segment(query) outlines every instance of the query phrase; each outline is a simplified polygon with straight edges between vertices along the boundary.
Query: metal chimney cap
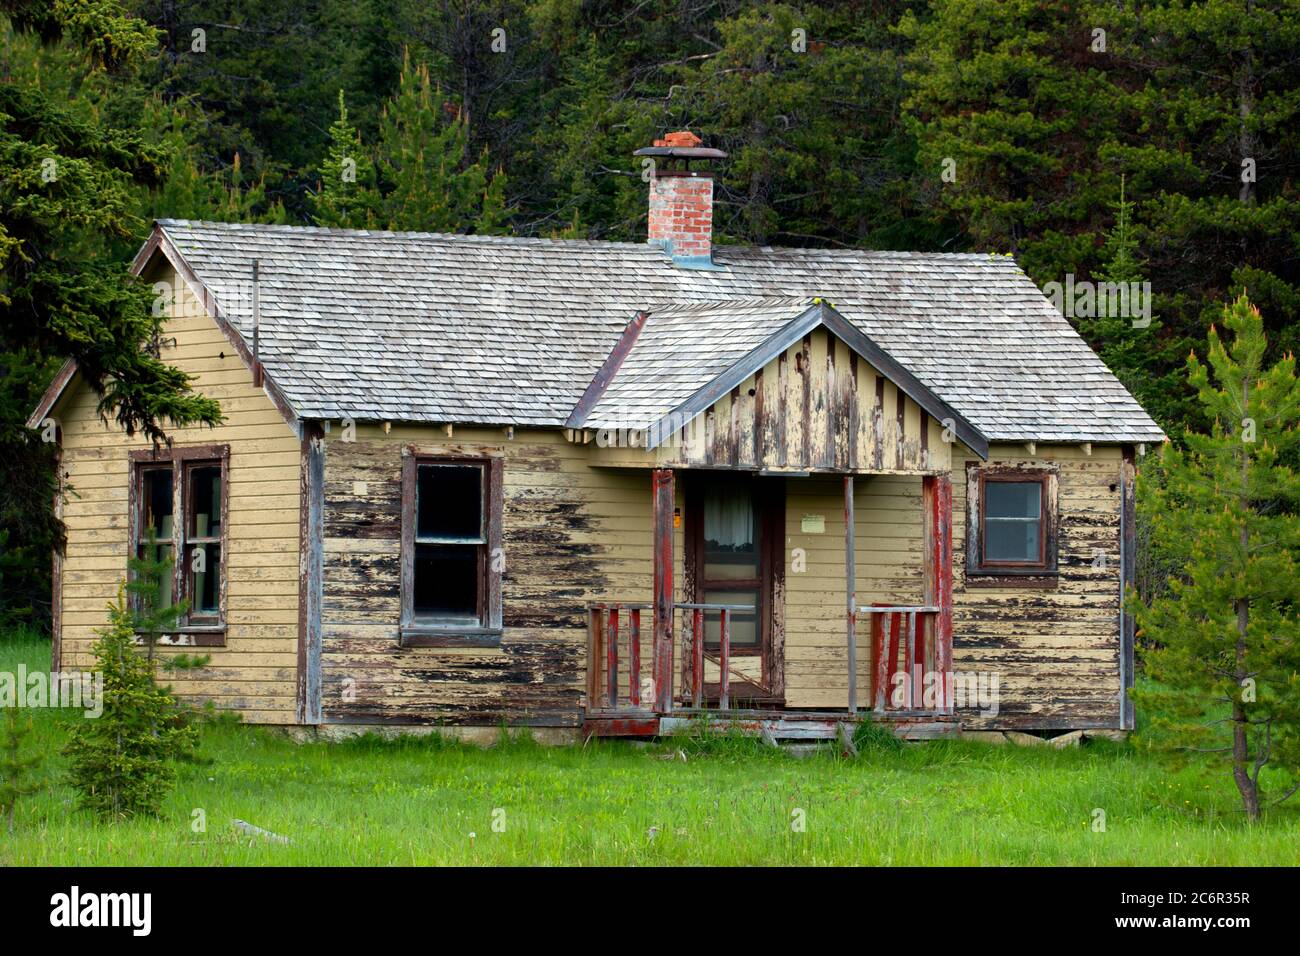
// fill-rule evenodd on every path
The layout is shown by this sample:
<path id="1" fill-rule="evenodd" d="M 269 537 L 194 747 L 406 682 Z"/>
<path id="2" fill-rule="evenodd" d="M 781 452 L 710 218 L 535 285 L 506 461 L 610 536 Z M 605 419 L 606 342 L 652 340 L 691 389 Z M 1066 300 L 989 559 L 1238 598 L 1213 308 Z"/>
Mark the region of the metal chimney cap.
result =
<path id="1" fill-rule="evenodd" d="M 689 160 L 726 159 L 728 154 L 720 149 L 700 147 L 651 146 L 637 149 L 633 155 Z"/>

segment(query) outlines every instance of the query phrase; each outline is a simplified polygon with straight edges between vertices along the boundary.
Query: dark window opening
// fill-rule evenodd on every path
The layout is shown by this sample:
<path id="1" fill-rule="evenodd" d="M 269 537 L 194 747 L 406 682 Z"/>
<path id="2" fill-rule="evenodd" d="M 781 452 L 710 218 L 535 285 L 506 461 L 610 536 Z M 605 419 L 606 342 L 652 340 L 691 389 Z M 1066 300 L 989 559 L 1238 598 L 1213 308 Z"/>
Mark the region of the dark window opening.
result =
<path id="1" fill-rule="evenodd" d="M 431 620 L 472 625 L 481 623 L 479 599 L 479 548 L 469 546 L 416 544 L 413 607 L 415 618 L 419 620 Z"/>
<path id="2" fill-rule="evenodd" d="M 137 557 L 156 562 L 173 560 L 173 519 L 174 509 L 173 486 L 173 474 L 171 469 L 145 469 L 141 474 L 141 527 L 136 549 Z M 155 603 L 158 608 L 169 607 L 174 601 L 172 576 L 164 576 L 160 581 Z"/>
<path id="3" fill-rule="evenodd" d="M 500 463 L 497 459 L 457 460 L 415 459 L 407 463 L 404 481 L 406 507 L 403 528 L 403 643 L 443 643 L 460 630 L 472 635 L 500 627 L 500 595 L 501 561 L 491 557 L 499 551 Z"/>
<path id="4" fill-rule="evenodd" d="M 477 466 L 422 464 L 418 467 L 417 490 L 417 540 L 421 542 L 444 542 L 457 541 L 481 543 L 483 538 L 483 469 Z"/>

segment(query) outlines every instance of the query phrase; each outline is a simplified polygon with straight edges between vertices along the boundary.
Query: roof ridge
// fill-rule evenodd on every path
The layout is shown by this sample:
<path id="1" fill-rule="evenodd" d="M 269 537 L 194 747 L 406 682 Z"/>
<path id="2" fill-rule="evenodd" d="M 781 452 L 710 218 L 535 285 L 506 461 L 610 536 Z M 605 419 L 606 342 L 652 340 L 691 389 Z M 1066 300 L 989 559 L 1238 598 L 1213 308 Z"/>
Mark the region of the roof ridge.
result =
<path id="1" fill-rule="evenodd" d="M 513 235 L 497 235 L 399 230 L 359 229 L 280 223 L 236 223 L 207 220 L 161 218 L 153 221 L 165 228 L 169 226 L 215 228 L 223 231 L 246 230 L 368 238 L 386 238 L 498 244 L 522 243 L 530 245 L 560 247 L 566 246 L 615 247 L 621 249 L 636 249 L 663 256 L 661 247 L 637 240 L 595 239 Z M 781 246 L 717 242 L 713 248 L 725 257 L 731 253 L 773 256 L 810 254 L 845 259 L 861 258 L 894 259 L 951 259 L 1014 262 L 1012 254 L 969 252 L 944 252 L 803 246 Z"/>

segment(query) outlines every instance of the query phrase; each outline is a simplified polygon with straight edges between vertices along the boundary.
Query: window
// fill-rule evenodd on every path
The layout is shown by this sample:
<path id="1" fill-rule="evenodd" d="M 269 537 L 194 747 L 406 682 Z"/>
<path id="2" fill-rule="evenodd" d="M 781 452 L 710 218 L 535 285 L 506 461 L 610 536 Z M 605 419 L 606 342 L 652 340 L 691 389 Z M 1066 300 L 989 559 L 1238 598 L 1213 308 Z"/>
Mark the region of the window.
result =
<path id="1" fill-rule="evenodd" d="M 176 643 L 194 645 L 224 645 L 226 566 L 224 540 L 227 508 L 228 446 L 196 446 L 152 449 L 130 453 L 133 465 L 131 546 L 136 556 L 173 561 L 173 577 L 161 583 L 158 601 L 164 607 L 184 598 L 189 608 L 180 621 Z"/>
<path id="2" fill-rule="evenodd" d="M 1057 571 L 1056 512 L 1056 474 L 1054 469 L 1007 467 L 998 466 L 983 468 L 972 465 L 968 475 L 967 577 L 1016 577 L 1050 583 Z"/>
<path id="3" fill-rule="evenodd" d="M 403 473 L 402 600 L 401 643 L 406 646 L 492 646 L 499 643 L 501 628 L 500 586 L 504 562 L 500 543 L 501 493 L 501 460 L 497 458 L 436 458 L 419 456 L 408 452 Z"/>
<path id="4" fill-rule="evenodd" d="M 1043 561 L 1042 548 L 1043 544 L 1042 525 L 1044 512 L 1042 483 L 1037 481 L 1000 481 L 985 482 L 984 512 L 983 565 L 997 564 L 1042 566 Z"/>

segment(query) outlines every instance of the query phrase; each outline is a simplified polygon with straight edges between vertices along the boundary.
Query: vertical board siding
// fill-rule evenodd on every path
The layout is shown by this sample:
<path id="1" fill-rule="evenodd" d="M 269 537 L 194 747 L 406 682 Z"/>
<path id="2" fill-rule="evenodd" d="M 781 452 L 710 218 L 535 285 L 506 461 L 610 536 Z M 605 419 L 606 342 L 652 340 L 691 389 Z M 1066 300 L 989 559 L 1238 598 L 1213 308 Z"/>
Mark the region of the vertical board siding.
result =
<path id="1" fill-rule="evenodd" d="M 1028 457 L 1023 446 L 993 446 L 987 464 L 1039 467 L 1048 462 L 1058 467 L 1058 581 L 1054 588 L 1030 588 L 1010 582 L 1004 587 L 970 586 L 965 577 L 967 502 L 964 462 L 954 469 L 953 491 L 954 557 L 954 669 L 959 672 L 985 672 L 998 675 L 1000 698 L 997 716 L 981 714 L 978 709 L 958 709 L 964 727 L 1043 728 L 1119 727 L 1120 644 L 1119 636 L 1121 453 L 1118 447 L 1094 445 L 1090 457 L 1078 446 L 1039 446 L 1036 457 Z"/>
<path id="2" fill-rule="evenodd" d="M 187 289 L 182 293 L 180 317 L 168 319 L 161 358 L 194 376 L 196 391 L 219 401 L 226 421 L 215 428 L 168 429 L 176 445 L 229 444 L 229 524 L 226 530 L 227 598 L 226 646 L 183 650 L 212 656 L 207 668 L 166 674 L 166 681 L 187 700 L 241 712 L 251 723 L 291 723 L 295 722 L 299 607 L 299 441 L 265 393 L 252 385 L 252 375 L 212 320 L 200 314 Z M 63 433 L 63 467 L 70 493 L 63 507 L 69 538 L 61 572 L 61 666 L 68 669 L 91 666 L 91 647 L 126 574 L 129 551 L 129 451 L 150 447 L 138 435 L 130 439 L 116 424 L 105 424 L 96 413 L 97 397 L 83 384 L 77 383 L 54 411 Z M 171 282 L 174 277 L 168 269 L 157 279 Z"/>
<path id="3" fill-rule="evenodd" d="M 952 462 L 952 443 L 942 441 L 942 426 L 839 339 L 819 327 L 678 430 L 677 438 L 651 451 L 629 446 L 632 436 L 603 430 L 598 434 L 608 463 L 644 467 L 725 467 L 755 470 L 890 472 L 912 474 L 946 471 Z"/>

